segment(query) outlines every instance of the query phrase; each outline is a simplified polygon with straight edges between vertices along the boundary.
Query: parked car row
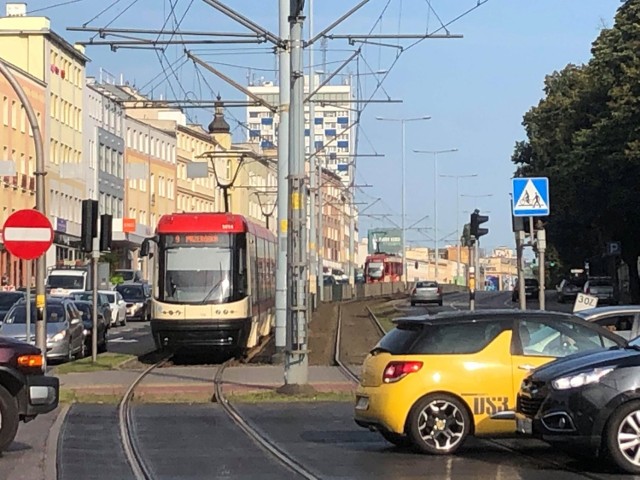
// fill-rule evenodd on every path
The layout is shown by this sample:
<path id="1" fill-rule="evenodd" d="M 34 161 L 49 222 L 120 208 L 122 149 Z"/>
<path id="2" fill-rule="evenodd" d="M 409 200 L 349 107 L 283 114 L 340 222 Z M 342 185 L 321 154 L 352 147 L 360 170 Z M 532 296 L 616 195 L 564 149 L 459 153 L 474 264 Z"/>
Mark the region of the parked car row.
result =
<path id="1" fill-rule="evenodd" d="M 48 296 L 46 301 L 47 329 L 46 355 L 34 346 L 36 313 L 35 302 L 28 302 L 24 291 L 0 292 L 0 452 L 4 451 L 15 439 L 20 422 L 29 422 L 38 415 L 50 412 L 57 407 L 59 400 L 59 379 L 44 374 L 45 356 L 49 359 L 69 360 L 75 356 L 82 356 L 90 350 L 92 329 L 95 319 L 98 332 L 98 350 L 104 352 L 107 348 L 107 331 L 112 323 L 125 324 L 129 312 L 133 312 L 129 302 L 136 307 L 132 317 L 147 318 L 150 314 L 148 289 L 143 289 L 144 296 L 140 297 L 137 287 L 130 291 L 122 287 L 113 291 L 98 293 L 98 306 L 97 319 L 93 318 L 92 292 L 82 292 L 70 297 L 60 297 Z M 29 334 L 26 330 L 27 314 L 31 321 Z M 126 285 L 136 286 L 129 281 L 137 279 L 135 271 Z"/>
<path id="2" fill-rule="evenodd" d="M 640 339 L 627 341 L 639 328 L 640 306 L 595 308 L 577 315 L 545 311 L 487 310 L 442 313 L 396 319 L 395 325 L 370 352 L 363 364 L 360 384 L 356 393 L 354 417 L 358 425 L 378 432 L 391 443 L 412 447 L 429 454 L 450 454 L 456 452 L 470 435 L 487 436 L 519 433 L 535 436 L 553 444 L 574 446 L 579 443 L 597 455 L 607 453 L 617 466 L 627 472 L 640 473 L 640 398 L 636 393 L 640 369 Z"/>
<path id="3" fill-rule="evenodd" d="M 607 304 L 616 305 L 619 301 L 612 277 L 600 276 L 587 278 L 583 277 L 564 279 L 556 286 L 556 295 L 558 303 L 563 303 L 567 301 L 575 301 L 579 292 L 597 297 L 599 304 Z"/>

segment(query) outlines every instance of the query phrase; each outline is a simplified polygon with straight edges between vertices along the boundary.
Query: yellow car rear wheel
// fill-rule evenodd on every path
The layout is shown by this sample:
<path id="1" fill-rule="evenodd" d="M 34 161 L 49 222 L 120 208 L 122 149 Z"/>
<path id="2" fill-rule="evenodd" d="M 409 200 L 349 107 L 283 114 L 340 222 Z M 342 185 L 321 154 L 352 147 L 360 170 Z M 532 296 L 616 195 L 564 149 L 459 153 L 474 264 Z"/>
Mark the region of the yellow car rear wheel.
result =
<path id="1" fill-rule="evenodd" d="M 452 454 L 461 447 L 471 431 L 471 418 L 466 408 L 461 401 L 452 396 L 445 394 L 437 393 L 428 395 L 420 400 L 413 406 L 408 419 L 408 430 L 409 436 L 417 449 L 425 453 L 440 455 Z"/>

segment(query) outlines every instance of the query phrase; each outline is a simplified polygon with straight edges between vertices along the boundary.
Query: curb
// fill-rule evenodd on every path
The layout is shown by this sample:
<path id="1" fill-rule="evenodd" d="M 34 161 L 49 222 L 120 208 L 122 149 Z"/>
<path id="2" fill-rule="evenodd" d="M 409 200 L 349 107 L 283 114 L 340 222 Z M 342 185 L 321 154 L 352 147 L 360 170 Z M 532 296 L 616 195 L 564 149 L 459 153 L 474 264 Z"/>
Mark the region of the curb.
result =
<path id="1" fill-rule="evenodd" d="M 213 393 L 213 387 L 212 383 L 202 383 L 200 384 L 171 384 L 139 385 L 136 390 L 136 397 L 140 398 L 175 394 L 176 396 L 185 395 L 204 395 L 209 399 Z M 66 390 L 79 394 L 92 395 L 115 395 L 122 396 L 128 387 L 121 385 L 85 385 L 76 387 L 67 387 Z M 272 384 L 264 385 L 248 384 L 224 383 L 225 389 L 228 394 L 234 394 L 255 393 L 269 391 L 274 391 L 279 388 L 282 384 Z M 356 387 L 350 382 L 319 382 L 310 384 L 317 392 L 328 393 L 334 392 L 339 393 L 355 392 Z"/>
<path id="2" fill-rule="evenodd" d="M 61 430 L 71 405 L 63 404 L 60 408 L 58 415 L 50 430 L 45 443 L 44 476 L 44 480 L 57 480 L 57 456 L 58 444 Z"/>

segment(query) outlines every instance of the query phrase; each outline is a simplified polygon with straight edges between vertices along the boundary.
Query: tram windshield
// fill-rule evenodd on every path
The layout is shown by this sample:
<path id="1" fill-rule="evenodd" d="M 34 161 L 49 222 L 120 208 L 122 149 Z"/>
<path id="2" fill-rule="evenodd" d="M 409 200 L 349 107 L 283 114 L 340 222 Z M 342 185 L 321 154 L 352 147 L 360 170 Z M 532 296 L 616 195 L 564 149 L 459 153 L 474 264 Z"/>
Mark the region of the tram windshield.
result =
<path id="1" fill-rule="evenodd" d="M 160 270 L 161 285 L 159 291 L 159 300 L 170 303 L 189 304 L 216 304 L 225 303 L 235 300 L 234 288 L 236 283 L 234 279 L 238 264 L 234 250 L 234 236 L 227 234 L 217 234 L 215 235 L 168 235 L 161 241 Z"/>

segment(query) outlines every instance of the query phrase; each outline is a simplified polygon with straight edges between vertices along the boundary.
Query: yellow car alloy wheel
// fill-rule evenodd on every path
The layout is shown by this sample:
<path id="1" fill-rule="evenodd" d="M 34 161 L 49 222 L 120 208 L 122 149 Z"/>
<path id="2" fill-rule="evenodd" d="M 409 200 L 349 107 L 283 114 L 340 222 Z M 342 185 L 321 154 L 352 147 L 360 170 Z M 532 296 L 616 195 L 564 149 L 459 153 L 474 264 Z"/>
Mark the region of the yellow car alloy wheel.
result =
<path id="1" fill-rule="evenodd" d="M 465 441 L 471 429 L 471 418 L 466 408 L 459 400 L 452 396 L 435 393 L 427 396 L 417 402 L 412 409 L 409 418 L 408 432 L 415 446 L 423 452 L 433 454 L 450 454 L 455 452 Z"/>

